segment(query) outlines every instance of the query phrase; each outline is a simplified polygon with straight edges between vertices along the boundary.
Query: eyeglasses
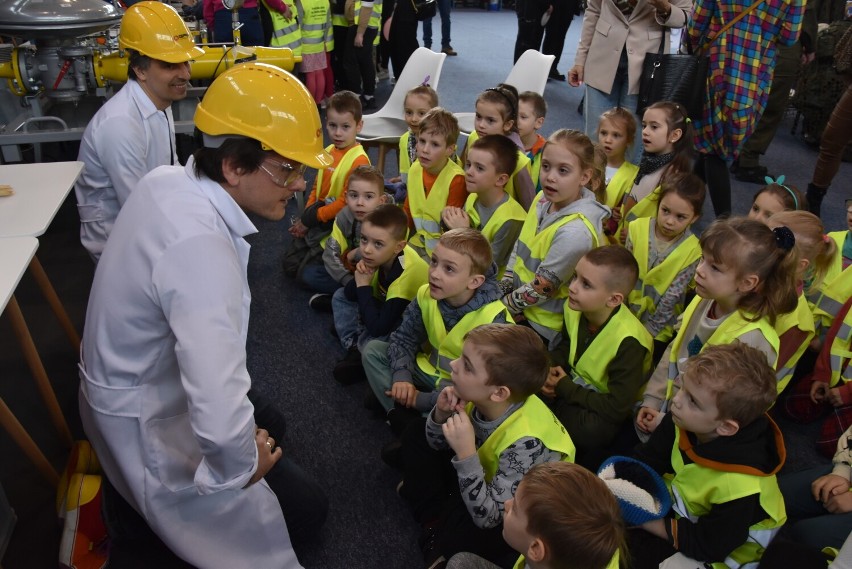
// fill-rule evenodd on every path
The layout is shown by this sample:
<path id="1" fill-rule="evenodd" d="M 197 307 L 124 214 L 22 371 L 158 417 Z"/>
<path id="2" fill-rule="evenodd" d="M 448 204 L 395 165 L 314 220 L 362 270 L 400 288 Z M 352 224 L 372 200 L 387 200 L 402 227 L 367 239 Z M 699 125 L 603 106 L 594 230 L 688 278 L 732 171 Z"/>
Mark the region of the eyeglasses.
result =
<path id="1" fill-rule="evenodd" d="M 307 168 L 305 164 L 294 165 L 286 162 L 279 162 L 271 159 L 267 159 L 263 162 L 268 162 L 275 165 L 275 172 L 271 171 L 261 163 L 260 168 L 269 175 L 274 184 L 280 187 L 287 187 L 304 177 L 304 174 Z"/>

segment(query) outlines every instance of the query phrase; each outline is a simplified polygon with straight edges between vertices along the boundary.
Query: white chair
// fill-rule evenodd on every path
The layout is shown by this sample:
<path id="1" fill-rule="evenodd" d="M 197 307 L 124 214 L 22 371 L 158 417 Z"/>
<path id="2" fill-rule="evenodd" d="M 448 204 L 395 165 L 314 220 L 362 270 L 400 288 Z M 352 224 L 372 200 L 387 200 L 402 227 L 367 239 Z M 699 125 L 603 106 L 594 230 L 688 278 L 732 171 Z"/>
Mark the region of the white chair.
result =
<path id="1" fill-rule="evenodd" d="M 514 86 L 520 93 L 526 91 L 533 91 L 542 95 L 546 86 L 550 70 L 555 57 L 554 55 L 546 55 L 531 49 L 524 52 L 512 68 L 503 83 Z M 474 130 L 474 123 L 475 113 L 469 112 L 453 113 L 459 122 L 461 133 L 468 134 Z"/>
<path id="2" fill-rule="evenodd" d="M 357 139 L 366 147 L 378 145 L 379 153 L 377 168 L 384 173 L 385 158 L 388 150 L 398 148 L 399 139 L 408 129 L 404 119 L 404 102 L 407 91 L 426 82 L 436 91 L 446 54 L 434 52 L 421 46 L 411 56 L 399 76 L 388 100 L 381 109 L 374 113 L 363 117 L 363 127 Z"/>

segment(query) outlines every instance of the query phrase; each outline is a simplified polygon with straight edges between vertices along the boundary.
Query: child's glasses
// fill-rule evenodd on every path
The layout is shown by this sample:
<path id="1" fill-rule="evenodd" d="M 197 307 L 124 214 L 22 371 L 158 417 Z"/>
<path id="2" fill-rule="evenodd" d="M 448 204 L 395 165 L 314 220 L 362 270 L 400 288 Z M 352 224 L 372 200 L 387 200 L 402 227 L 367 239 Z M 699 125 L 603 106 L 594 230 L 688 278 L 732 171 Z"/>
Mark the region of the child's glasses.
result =
<path id="1" fill-rule="evenodd" d="M 307 167 L 304 163 L 296 166 L 286 162 L 279 162 L 268 158 L 263 162 L 268 162 L 276 166 L 275 174 L 261 163 L 260 168 L 267 173 L 275 184 L 280 187 L 287 187 L 303 177 Z"/>

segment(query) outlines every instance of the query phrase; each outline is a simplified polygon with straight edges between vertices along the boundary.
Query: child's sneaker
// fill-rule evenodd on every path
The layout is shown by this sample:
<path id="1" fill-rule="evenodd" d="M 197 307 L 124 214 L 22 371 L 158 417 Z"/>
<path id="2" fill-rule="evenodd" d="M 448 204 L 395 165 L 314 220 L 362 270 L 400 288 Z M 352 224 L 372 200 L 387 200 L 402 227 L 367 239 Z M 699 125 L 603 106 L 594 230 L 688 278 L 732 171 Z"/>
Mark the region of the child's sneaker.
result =
<path id="1" fill-rule="evenodd" d="M 361 360 L 361 354 L 357 346 L 353 346 L 348 351 L 345 357 L 336 364 L 333 370 L 334 379 L 339 383 L 343 385 L 349 385 L 363 381 L 367 379 Z"/>
<path id="2" fill-rule="evenodd" d="M 319 312 L 332 313 L 332 298 L 330 294 L 317 293 L 310 297 L 309 302 L 309 306 L 314 310 Z"/>

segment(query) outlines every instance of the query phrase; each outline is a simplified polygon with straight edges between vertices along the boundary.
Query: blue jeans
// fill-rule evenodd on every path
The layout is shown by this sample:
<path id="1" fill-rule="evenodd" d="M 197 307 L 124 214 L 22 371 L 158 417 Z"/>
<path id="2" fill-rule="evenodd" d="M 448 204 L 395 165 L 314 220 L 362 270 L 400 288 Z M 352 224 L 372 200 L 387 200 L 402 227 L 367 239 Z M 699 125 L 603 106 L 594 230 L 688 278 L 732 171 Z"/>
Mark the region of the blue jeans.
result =
<path id="1" fill-rule="evenodd" d="M 300 277 L 303 285 L 307 288 L 316 292 L 326 294 L 334 294 L 342 285 L 331 277 L 325 268 L 324 264 L 309 264 L 304 267 Z"/>
<path id="2" fill-rule="evenodd" d="M 832 514 L 818 501 L 814 499 L 811 490 L 811 483 L 823 475 L 831 473 L 833 467 L 829 464 L 815 467 L 806 470 L 779 476 L 778 481 L 784 499 L 788 517 L 786 528 L 791 539 L 817 549 L 828 547 L 840 548 L 852 529 L 852 512 L 840 514 Z"/>
<path id="3" fill-rule="evenodd" d="M 370 387 L 386 411 L 388 411 L 394 407 L 394 400 L 384 393 L 391 390 L 393 384 L 391 371 L 387 355 L 388 342 L 379 340 L 372 340 L 362 349 L 362 362 Z M 419 391 L 428 392 L 434 391 L 436 379 L 423 373 L 414 361 L 413 364 L 412 376 L 414 385 Z"/>
<path id="4" fill-rule="evenodd" d="M 437 5 L 441 20 L 441 32 L 442 36 L 441 43 L 442 49 L 450 47 L 451 41 L 451 18 L 450 14 L 453 0 L 437 0 Z M 432 43 L 432 18 L 423 20 L 423 42 L 426 47 L 431 47 Z"/>
<path id="5" fill-rule="evenodd" d="M 344 288 L 339 288 L 334 294 L 332 298 L 333 316 L 335 328 L 342 346 L 345 350 L 357 346 L 359 350 L 363 351 L 367 343 L 374 339 L 387 341 L 388 334 L 377 338 L 370 335 L 364 326 L 361 320 L 358 302 L 347 299 L 344 292 Z"/>
<path id="6" fill-rule="evenodd" d="M 586 84 L 583 113 L 585 124 L 585 133 L 591 138 L 593 142 L 597 142 L 597 130 L 600 117 L 605 111 L 617 107 L 622 107 L 634 114 L 637 124 L 636 136 L 632 148 L 628 148 L 626 156 L 627 160 L 635 164 L 639 164 L 643 148 L 641 140 L 641 117 L 635 114 L 638 101 L 638 95 L 628 95 L 629 87 L 626 52 L 623 51 L 613 84 L 611 92 L 607 94 Z"/>
<path id="7" fill-rule="evenodd" d="M 239 8 L 239 20 L 243 25 L 240 29 L 241 41 L 242 45 L 249 46 L 260 46 L 264 45 L 263 31 L 258 10 L 255 6 L 254 8 Z M 213 33 L 214 41 L 218 43 L 233 43 L 232 15 L 230 11 L 226 10 L 217 10 L 214 15 L 214 28 Z"/>

